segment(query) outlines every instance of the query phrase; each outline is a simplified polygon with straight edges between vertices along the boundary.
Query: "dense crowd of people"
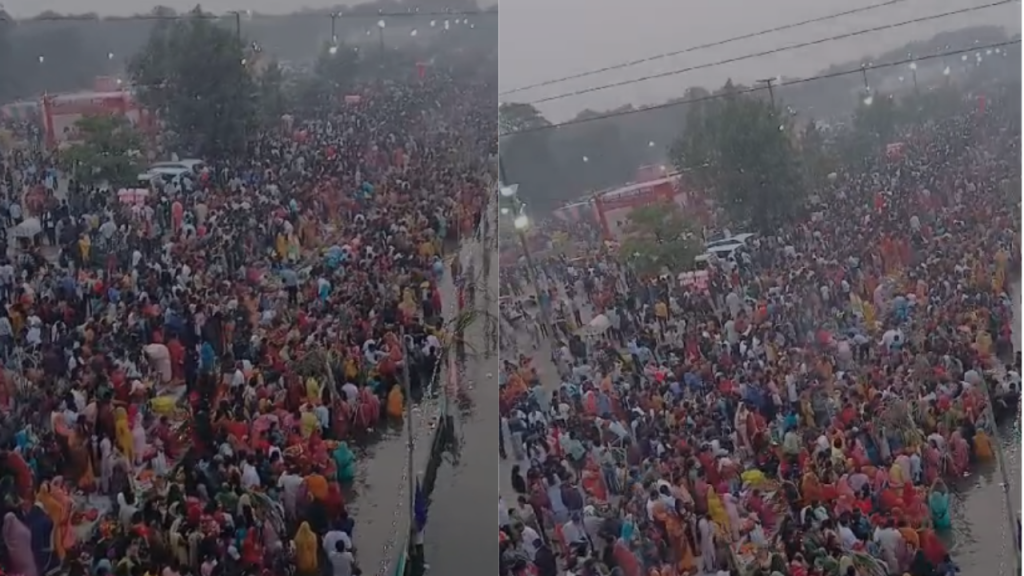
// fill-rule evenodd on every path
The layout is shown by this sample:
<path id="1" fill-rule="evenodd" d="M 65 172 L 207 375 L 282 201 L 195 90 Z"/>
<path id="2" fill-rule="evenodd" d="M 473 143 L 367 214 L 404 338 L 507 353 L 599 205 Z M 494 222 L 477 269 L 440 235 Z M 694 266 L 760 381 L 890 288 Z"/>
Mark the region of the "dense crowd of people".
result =
<path id="1" fill-rule="evenodd" d="M 259 137 L 242 159 L 213 161 L 191 173 L 153 181 L 147 194 L 119 195 L 107 187 L 67 183 L 67 198 L 54 155 L 25 150 L 0 155 L 5 230 L 29 214 L 41 219 L 40 235 L 19 239 L 0 258 L 0 355 L 4 367 L 0 384 L 0 477 L 3 532 L 0 565 L 7 574 L 38 576 L 52 572 L 101 576 L 290 574 L 347 576 L 361 573 L 353 541 L 359 521 L 346 512 L 345 495 L 357 471 L 352 442 L 362 442 L 380 420 L 401 419 L 406 399 L 401 383 L 403 362 L 408 368 L 414 396 L 425 389 L 446 344 L 438 279 L 451 272 L 444 259 L 457 239 L 476 230 L 492 179 L 494 86 L 489 77 L 438 67 L 420 79 L 378 82 L 328 116 Z"/>
<path id="2" fill-rule="evenodd" d="M 541 305 L 548 305 L 553 323 L 571 327 L 553 330 L 552 356 L 559 383 L 543 381 L 531 351 L 503 365 L 501 456 L 514 462 L 511 483 L 519 498 L 499 501 L 502 574 L 664 576 L 725 573 L 758 576 L 950 576 L 959 571 L 943 539 L 951 525 L 951 484 L 994 456 L 994 418 L 1001 410 L 1016 413 L 1021 358 L 1012 359 L 1013 306 L 1011 285 L 1019 256 L 1020 136 L 996 107 L 935 120 L 903 134 L 901 156 L 880 152 L 864 166 L 837 171 L 815 191 L 819 201 L 803 219 L 753 237 L 729 259 L 711 263 L 707 288 L 680 284 L 675 277 L 639 278 L 598 247 L 584 260 L 543 263 Z M 523 275 L 506 274 L 510 292 L 531 293 Z M 586 329 L 580 311 L 605 320 Z"/>

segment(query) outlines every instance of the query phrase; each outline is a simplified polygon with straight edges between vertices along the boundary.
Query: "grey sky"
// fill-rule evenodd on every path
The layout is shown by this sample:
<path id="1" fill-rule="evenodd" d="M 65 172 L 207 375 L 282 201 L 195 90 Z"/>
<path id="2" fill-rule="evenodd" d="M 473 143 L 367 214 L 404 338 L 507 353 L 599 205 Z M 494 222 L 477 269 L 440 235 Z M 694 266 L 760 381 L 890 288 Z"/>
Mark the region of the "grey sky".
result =
<path id="1" fill-rule="evenodd" d="M 680 49 L 877 3 L 871 0 L 506 0 L 500 4 L 500 87 L 502 91 L 613 64 Z M 1021 3 L 1016 3 L 797 50 L 537 105 L 551 120 L 562 121 L 586 108 L 605 110 L 626 104 L 645 105 L 680 96 L 688 86 L 716 87 L 730 77 L 741 82 L 777 75 L 799 76 L 812 74 L 830 65 L 897 48 L 913 40 L 922 40 L 944 30 L 981 25 L 1004 25 L 1011 34 L 1021 31 Z M 566 92 L 715 61 L 967 7 L 988 4 L 993 0 L 908 0 L 903 3 L 821 23 L 550 86 L 500 97 L 504 101 L 529 101 Z"/>
<path id="2" fill-rule="evenodd" d="M 0 6 L 17 18 L 29 17 L 44 11 L 50 10 L 60 13 L 74 13 L 95 12 L 105 15 L 127 15 L 145 13 L 158 5 L 167 6 L 179 11 L 189 10 L 200 4 L 204 10 L 213 13 L 224 13 L 237 10 L 248 10 L 268 14 L 277 14 L 294 12 L 306 8 L 313 9 L 337 6 L 349 6 L 362 3 L 367 0 L 302 0 L 298 2 L 284 2 L 272 0 L 166 0 L 162 1 L 142 0 L 0 0 Z M 492 1 L 483 5 L 493 5 Z M 413 0 L 409 5 L 416 5 Z"/>

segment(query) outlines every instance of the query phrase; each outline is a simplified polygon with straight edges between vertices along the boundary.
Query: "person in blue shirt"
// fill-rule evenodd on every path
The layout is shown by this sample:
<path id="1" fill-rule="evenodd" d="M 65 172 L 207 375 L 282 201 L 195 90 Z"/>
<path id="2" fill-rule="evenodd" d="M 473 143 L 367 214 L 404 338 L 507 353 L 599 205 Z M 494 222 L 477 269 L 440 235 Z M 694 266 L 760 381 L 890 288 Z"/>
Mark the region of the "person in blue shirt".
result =
<path id="1" fill-rule="evenodd" d="M 939 563 L 936 569 L 936 574 L 939 576 L 953 576 L 960 572 L 960 568 L 952 560 L 949 554 L 946 554 L 941 563 Z"/>

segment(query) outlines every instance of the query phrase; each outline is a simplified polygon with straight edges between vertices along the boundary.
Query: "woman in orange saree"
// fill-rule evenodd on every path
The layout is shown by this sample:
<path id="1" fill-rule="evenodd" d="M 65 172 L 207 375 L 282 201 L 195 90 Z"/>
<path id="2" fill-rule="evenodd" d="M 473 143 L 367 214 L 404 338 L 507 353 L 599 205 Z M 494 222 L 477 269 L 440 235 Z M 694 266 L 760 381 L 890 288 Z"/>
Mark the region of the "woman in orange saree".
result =
<path id="1" fill-rule="evenodd" d="M 39 491 L 36 496 L 37 501 L 41 504 L 53 523 L 53 551 L 62 562 L 69 549 L 74 546 L 74 536 L 70 520 L 71 513 L 70 500 L 66 495 L 61 496 L 60 488 L 53 484 L 60 480 L 56 477 L 53 482 L 43 482 L 40 486 Z"/>
<path id="2" fill-rule="evenodd" d="M 662 523 L 668 536 L 668 542 L 672 549 L 677 574 L 684 575 L 696 572 L 696 562 L 690 540 L 687 536 L 687 531 L 682 518 L 673 510 L 663 503 L 659 503 L 655 508 L 654 513 L 655 520 Z"/>
<path id="3" fill-rule="evenodd" d="M 801 483 L 801 493 L 804 505 L 821 500 L 821 486 L 818 478 L 813 471 L 808 470 L 803 476 Z"/>

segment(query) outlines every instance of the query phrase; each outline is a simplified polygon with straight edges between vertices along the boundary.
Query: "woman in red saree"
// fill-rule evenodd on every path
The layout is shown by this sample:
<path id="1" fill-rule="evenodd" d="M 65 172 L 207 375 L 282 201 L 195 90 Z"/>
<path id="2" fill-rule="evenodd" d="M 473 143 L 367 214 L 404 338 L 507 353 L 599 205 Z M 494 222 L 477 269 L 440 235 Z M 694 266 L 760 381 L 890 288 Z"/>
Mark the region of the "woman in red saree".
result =
<path id="1" fill-rule="evenodd" d="M 603 503 L 608 502 L 608 496 L 601 472 L 597 465 L 590 459 L 582 472 L 581 483 L 586 493 L 597 500 Z"/>

